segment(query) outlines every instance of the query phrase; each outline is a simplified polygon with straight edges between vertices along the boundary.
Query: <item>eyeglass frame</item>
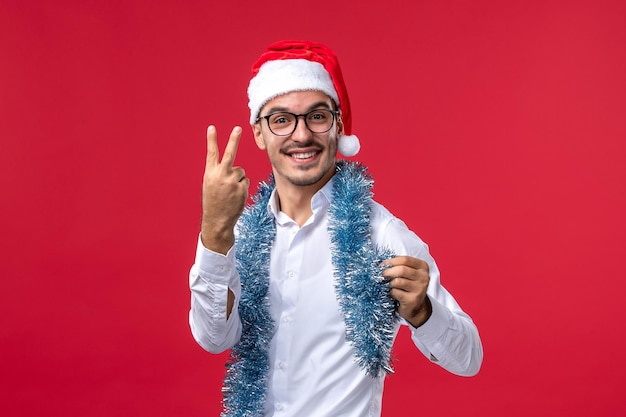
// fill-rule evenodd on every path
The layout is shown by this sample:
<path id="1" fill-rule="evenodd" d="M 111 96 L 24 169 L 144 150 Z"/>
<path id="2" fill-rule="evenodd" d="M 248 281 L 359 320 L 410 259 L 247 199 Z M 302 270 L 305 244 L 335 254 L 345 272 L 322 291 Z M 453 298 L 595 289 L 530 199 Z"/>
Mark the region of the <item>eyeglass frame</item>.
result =
<path id="1" fill-rule="evenodd" d="M 278 136 L 288 136 L 292 134 L 296 131 L 300 117 L 304 118 L 305 127 L 312 133 L 318 134 L 322 134 L 330 131 L 335 123 L 336 119 L 340 114 L 340 110 L 336 110 L 325 108 L 320 109 L 318 108 L 303 114 L 296 114 L 291 112 L 285 111 L 276 111 L 264 116 L 260 116 L 256 119 L 255 123 L 259 123 L 261 119 L 265 119 L 267 123 L 268 128 L 273 135 Z M 269 118 L 274 115 L 281 113 L 291 115 L 295 117 L 295 122 L 293 130 L 289 133 L 285 134 L 278 134 L 274 132 L 270 126 Z M 314 132 L 309 126 L 307 122 L 307 116 L 310 114 L 321 110 L 330 112 L 333 119 L 328 129 L 322 132 Z"/>

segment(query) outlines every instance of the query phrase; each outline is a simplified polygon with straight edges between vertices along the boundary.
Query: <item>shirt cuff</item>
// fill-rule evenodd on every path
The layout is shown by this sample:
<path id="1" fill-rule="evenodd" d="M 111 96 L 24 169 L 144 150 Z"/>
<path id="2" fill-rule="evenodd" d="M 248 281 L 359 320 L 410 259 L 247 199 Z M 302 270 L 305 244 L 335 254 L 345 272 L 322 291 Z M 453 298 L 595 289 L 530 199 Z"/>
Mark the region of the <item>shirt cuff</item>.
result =
<path id="1" fill-rule="evenodd" d="M 230 271 L 235 271 L 235 253 L 234 246 L 230 248 L 226 255 L 218 253 L 204 247 L 199 236 L 196 253 L 195 264 L 197 266 L 199 274 L 203 279 L 207 279 L 213 282 L 228 285 L 231 277 Z"/>
<path id="2" fill-rule="evenodd" d="M 431 346 L 440 339 L 449 326 L 449 311 L 443 305 L 433 298 L 429 297 L 432 307 L 432 313 L 428 320 L 423 324 L 416 328 L 407 322 L 407 324 L 412 332 L 412 336 L 426 346 Z"/>

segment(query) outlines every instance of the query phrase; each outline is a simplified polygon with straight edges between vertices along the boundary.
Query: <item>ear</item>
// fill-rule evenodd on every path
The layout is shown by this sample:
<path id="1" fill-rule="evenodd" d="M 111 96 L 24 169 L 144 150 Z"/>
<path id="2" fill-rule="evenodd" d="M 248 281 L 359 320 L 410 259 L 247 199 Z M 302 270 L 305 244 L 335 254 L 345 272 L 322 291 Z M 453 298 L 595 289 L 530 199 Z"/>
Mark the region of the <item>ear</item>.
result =
<path id="1" fill-rule="evenodd" d="M 339 138 L 344 135 L 344 126 L 343 121 L 341 116 L 341 112 L 339 113 L 338 113 L 336 117 L 337 133 L 337 137 Z"/>
<path id="2" fill-rule="evenodd" d="M 261 124 L 259 123 L 255 123 L 252 127 L 254 138 L 257 145 L 260 150 L 266 150 L 266 147 L 265 142 L 262 135 L 262 131 Z"/>

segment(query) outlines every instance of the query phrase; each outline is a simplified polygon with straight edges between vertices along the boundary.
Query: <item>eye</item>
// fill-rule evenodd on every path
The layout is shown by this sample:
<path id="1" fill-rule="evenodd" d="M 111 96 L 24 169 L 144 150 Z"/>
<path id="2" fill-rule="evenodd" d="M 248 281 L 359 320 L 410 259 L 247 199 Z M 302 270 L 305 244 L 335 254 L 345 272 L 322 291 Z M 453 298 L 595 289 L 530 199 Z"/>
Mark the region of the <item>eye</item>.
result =
<path id="1" fill-rule="evenodd" d="M 314 110 L 308 114 L 308 120 L 314 122 L 323 122 L 329 118 L 330 114 L 328 110 Z"/>
<path id="2" fill-rule="evenodd" d="M 287 124 L 293 121 L 293 117 L 289 114 L 283 113 L 276 113 L 271 116 L 269 120 L 272 125 L 276 125 Z"/>

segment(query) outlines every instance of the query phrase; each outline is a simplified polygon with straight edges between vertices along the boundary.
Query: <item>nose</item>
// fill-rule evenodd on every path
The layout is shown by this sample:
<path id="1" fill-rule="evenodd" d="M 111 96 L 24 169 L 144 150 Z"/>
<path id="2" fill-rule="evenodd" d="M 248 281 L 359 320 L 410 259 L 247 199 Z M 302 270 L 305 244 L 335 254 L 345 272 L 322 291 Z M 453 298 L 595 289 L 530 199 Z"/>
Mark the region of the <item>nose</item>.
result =
<path id="1" fill-rule="evenodd" d="M 294 131 L 291 136 L 294 141 L 302 141 L 307 140 L 311 137 L 312 133 L 307 127 L 305 121 L 305 115 L 299 115 L 296 120 L 296 127 Z"/>

